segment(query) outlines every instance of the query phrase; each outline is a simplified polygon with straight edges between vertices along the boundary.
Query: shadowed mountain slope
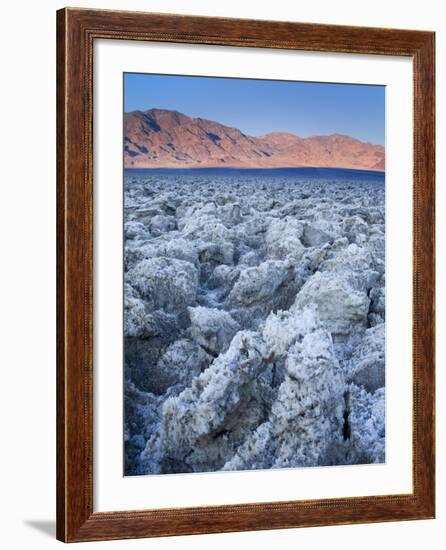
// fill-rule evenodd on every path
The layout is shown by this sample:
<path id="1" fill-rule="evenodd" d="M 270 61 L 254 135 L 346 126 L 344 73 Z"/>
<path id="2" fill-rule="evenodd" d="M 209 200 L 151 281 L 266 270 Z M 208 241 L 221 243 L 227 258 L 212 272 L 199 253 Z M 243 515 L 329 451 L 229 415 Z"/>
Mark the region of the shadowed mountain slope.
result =
<path id="1" fill-rule="evenodd" d="M 192 118 L 176 111 L 156 109 L 151 109 L 143 112 L 135 111 L 124 114 L 124 160 L 126 168 L 188 168 L 213 167 L 258 168 L 299 167 L 309 166 L 316 167 L 334 167 L 382 171 L 385 167 L 385 152 L 383 146 L 366 143 L 345 135 L 314 136 L 306 138 L 283 132 L 275 132 L 257 137 L 247 136 L 238 129 L 225 126 L 217 122 L 199 118 Z"/>

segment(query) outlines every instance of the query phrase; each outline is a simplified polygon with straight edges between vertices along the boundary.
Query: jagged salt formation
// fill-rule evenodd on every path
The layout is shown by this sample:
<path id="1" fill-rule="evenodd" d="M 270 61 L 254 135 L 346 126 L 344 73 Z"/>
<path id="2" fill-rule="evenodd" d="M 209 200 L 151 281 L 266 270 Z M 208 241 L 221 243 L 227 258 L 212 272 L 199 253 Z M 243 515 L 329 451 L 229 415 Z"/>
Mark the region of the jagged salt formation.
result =
<path id="1" fill-rule="evenodd" d="M 334 441 L 339 439 L 343 423 L 343 405 L 344 379 L 334 352 L 331 336 L 321 324 L 316 307 L 311 307 L 291 313 L 280 311 L 276 316 L 273 312 L 267 318 L 263 332 L 273 365 L 283 364 L 283 380 L 279 387 L 267 420 L 263 423 L 251 434 L 247 436 L 243 444 L 237 448 L 234 456 L 224 466 L 225 470 L 256 468 L 266 468 L 296 466 L 316 466 L 330 463 L 328 452 Z"/>
<path id="2" fill-rule="evenodd" d="M 383 462 L 385 458 L 385 358 L 384 181 L 380 174 L 358 175 L 346 173 L 342 179 L 286 175 L 256 176 L 240 174 L 229 176 L 205 174 L 157 174 L 125 175 L 125 278 L 124 285 L 125 377 L 125 474 L 147 474 L 332 465 Z"/>

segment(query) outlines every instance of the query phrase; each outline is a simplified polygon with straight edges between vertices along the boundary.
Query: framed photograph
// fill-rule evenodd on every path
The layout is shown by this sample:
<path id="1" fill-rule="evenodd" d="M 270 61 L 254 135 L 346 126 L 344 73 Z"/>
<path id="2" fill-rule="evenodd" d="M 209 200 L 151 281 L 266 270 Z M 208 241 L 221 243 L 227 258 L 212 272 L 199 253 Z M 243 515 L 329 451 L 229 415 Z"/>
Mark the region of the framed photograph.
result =
<path id="1" fill-rule="evenodd" d="M 434 33 L 416 31 L 65 8 L 57 13 L 57 258 L 57 538 L 68 542 L 434 518 L 435 503 L 434 444 Z"/>

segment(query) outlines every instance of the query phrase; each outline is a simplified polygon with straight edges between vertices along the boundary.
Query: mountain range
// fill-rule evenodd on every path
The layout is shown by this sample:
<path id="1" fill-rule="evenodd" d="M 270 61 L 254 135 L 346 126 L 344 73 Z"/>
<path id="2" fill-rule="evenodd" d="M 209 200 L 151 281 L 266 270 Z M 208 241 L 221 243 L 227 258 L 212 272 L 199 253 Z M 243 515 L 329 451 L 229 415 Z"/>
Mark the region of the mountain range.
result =
<path id="1" fill-rule="evenodd" d="M 246 135 L 238 129 L 226 126 L 214 121 L 198 118 L 193 118 L 174 110 L 151 109 L 144 111 L 124 112 L 124 164 L 126 168 L 188 168 L 213 167 L 258 168 L 301 167 L 333 167 L 385 171 L 385 151 L 383 146 L 361 141 L 349 136 L 336 134 L 303 138 L 293 134 L 284 132 L 275 132 L 255 137 Z"/>

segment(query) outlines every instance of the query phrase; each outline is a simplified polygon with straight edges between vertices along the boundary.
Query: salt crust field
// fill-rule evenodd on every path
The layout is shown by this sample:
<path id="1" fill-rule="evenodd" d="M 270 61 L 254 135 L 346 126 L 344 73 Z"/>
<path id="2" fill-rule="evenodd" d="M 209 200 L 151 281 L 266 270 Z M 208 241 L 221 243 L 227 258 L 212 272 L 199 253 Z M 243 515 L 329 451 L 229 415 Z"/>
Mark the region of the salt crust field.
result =
<path id="1" fill-rule="evenodd" d="M 330 169 L 245 170 L 176 170 L 126 170 L 124 186 L 124 427 L 125 475 L 161 474 L 381 463 L 385 460 L 385 188 L 383 173 Z"/>

